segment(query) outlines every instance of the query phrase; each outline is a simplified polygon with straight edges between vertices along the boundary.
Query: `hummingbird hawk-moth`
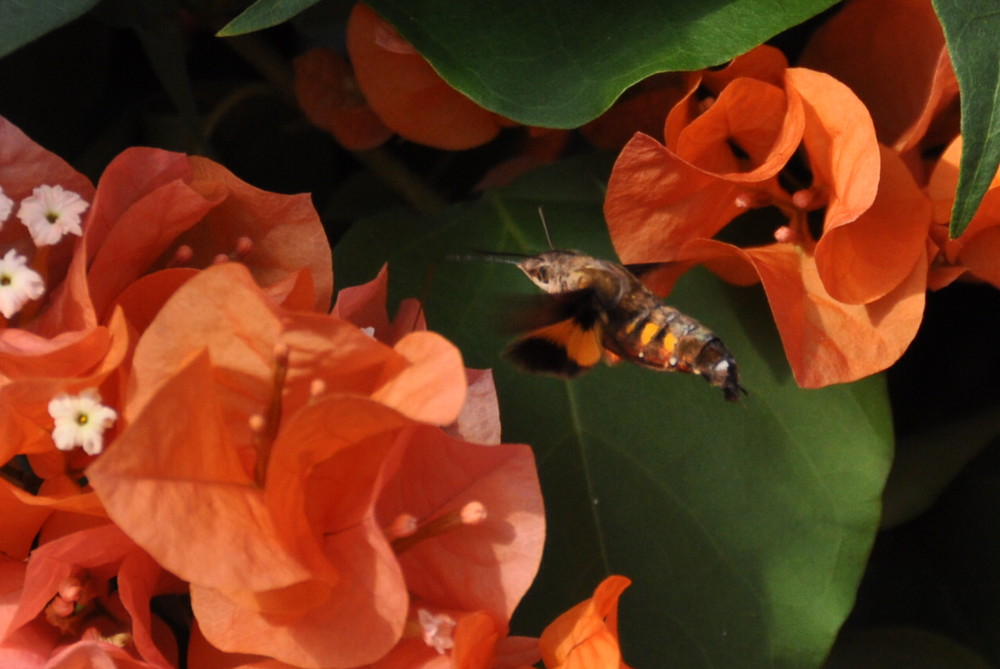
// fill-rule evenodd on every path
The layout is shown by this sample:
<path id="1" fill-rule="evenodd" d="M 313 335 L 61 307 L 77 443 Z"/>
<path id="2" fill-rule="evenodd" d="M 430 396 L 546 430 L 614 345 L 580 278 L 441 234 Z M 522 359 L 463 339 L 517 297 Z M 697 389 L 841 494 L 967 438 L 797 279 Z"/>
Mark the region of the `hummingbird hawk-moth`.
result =
<path id="1" fill-rule="evenodd" d="M 537 255 L 485 254 L 478 256 L 484 260 L 514 264 L 537 286 L 547 293 L 545 303 L 535 307 L 531 320 L 536 325 L 506 347 L 505 355 L 526 370 L 568 378 L 577 376 L 604 359 L 611 363 L 624 359 L 648 369 L 696 374 L 722 389 L 727 400 L 734 401 L 747 391 L 740 385 L 737 363 L 719 337 L 697 320 L 666 304 L 643 284 L 635 274 L 623 265 L 574 251 L 552 250 Z"/>

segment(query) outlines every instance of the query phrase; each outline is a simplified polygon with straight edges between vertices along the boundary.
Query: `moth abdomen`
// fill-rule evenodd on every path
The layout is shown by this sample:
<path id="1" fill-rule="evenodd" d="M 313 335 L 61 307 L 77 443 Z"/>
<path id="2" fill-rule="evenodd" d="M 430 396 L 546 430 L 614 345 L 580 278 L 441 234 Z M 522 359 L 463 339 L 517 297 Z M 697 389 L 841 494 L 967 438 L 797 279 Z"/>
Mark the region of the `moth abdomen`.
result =
<path id="1" fill-rule="evenodd" d="M 693 318 L 668 305 L 659 304 L 631 314 L 621 314 L 628 317 L 604 328 L 603 345 L 618 356 L 641 366 L 662 371 L 675 371 L 703 376 L 710 384 L 722 389 L 727 400 L 736 400 L 745 390 L 739 385 L 737 364 L 720 339 L 710 330 Z"/>

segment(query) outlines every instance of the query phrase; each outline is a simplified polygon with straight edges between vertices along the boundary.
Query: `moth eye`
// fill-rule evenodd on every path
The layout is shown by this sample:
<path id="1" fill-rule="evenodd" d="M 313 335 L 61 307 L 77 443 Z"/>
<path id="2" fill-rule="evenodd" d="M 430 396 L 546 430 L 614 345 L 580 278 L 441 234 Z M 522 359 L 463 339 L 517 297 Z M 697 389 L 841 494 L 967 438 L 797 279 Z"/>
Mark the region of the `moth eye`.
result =
<path id="1" fill-rule="evenodd" d="M 538 268 L 537 273 L 537 279 L 546 284 L 549 280 L 549 273 L 548 268 L 543 266 Z"/>

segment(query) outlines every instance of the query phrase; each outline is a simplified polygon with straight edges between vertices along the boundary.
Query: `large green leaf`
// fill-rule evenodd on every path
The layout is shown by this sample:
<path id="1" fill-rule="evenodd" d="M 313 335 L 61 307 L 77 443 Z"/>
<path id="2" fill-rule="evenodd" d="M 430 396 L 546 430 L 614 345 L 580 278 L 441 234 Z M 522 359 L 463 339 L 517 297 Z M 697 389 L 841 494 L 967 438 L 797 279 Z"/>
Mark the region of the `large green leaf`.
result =
<path id="1" fill-rule="evenodd" d="M 602 113 L 628 87 L 656 72 L 700 69 L 726 61 L 833 5 L 838 0 L 786 0 L 778 4 L 769 0 L 659 0 L 625 0 L 617 3 L 568 0 L 509 0 L 500 3 L 489 0 L 368 0 L 368 4 L 397 28 L 451 85 L 486 108 L 525 124 L 565 128 L 579 126 Z M 218 34 L 233 35 L 274 25 L 292 17 L 318 0 L 258 0 Z"/>
<path id="2" fill-rule="evenodd" d="M 953 638 L 962 641 L 988 658 L 994 667 L 1000 665 L 1000 569 L 1000 525 L 996 522 L 1000 514 L 1000 436 L 973 461 L 944 493 L 935 506 L 927 515 L 919 546 L 923 553 L 920 558 L 911 560 L 924 568 L 911 583 L 932 583 L 927 589 L 937 607 L 932 613 L 947 621 L 945 629 Z"/>
<path id="3" fill-rule="evenodd" d="M 834 4 L 836 0 L 788 0 L 778 3 L 767 0 L 659 0 L 625 0 L 621 2 L 580 2 L 576 0 L 459 0 L 369 0 L 368 4 L 397 28 L 450 84 L 486 108 L 525 124 L 553 127 L 576 127 L 599 115 L 628 87 L 655 72 L 698 69 L 724 62 Z"/>
<path id="4" fill-rule="evenodd" d="M 263 29 L 277 25 L 290 19 L 306 9 L 318 3 L 321 0 L 258 0 L 231 21 L 218 32 L 219 36 L 226 37 L 238 35 Z"/>
<path id="5" fill-rule="evenodd" d="M 995 0 L 932 0 L 943 28 L 949 53 L 959 83 L 961 95 L 961 131 L 963 138 L 963 148 L 960 166 L 960 176 L 951 218 L 950 235 L 954 239 L 962 234 L 974 215 L 1000 163 L 1000 42 L 996 39 L 1000 28 L 1000 17 Z"/>
<path id="6" fill-rule="evenodd" d="M 908 669 L 991 669 L 992 665 L 981 657 L 944 636 L 921 630 L 902 628 L 895 628 L 849 634 L 839 640 L 824 669 L 884 669 L 888 667 L 904 667 Z"/>
<path id="7" fill-rule="evenodd" d="M 894 527 L 911 520 L 929 509 L 942 492 L 976 455 L 988 447 L 997 434 L 997 427 L 1000 423 L 1000 406 L 992 406 L 986 409 L 958 416 L 946 424 L 899 437 L 896 455 L 883 496 L 884 508 L 881 524 L 883 529 Z"/>
<path id="8" fill-rule="evenodd" d="M 587 159 L 544 169 L 475 203 L 455 206 L 433 217 L 399 212 L 357 223 L 336 249 L 337 284 L 344 287 L 372 279 L 382 262 L 390 263 L 390 303 L 407 296 L 424 297 L 430 326 L 459 344 L 470 367 L 493 367 L 500 399 L 505 441 L 529 442 L 535 449 L 547 507 L 548 535 L 541 574 L 519 611 L 514 627 L 535 635 L 560 612 L 586 597 L 605 574 L 622 573 L 635 581 L 622 599 L 621 630 L 627 661 L 641 667 L 818 667 L 851 607 L 879 519 L 879 498 L 891 460 L 891 421 L 881 378 L 817 391 L 796 388 L 763 299 L 757 289 L 732 289 L 704 272 L 690 273 L 669 300 L 716 330 L 738 358 L 749 397 L 737 404 L 725 403 L 721 392 L 695 377 L 652 372 L 627 365 L 596 369 L 572 382 L 524 374 L 497 357 L 506 340 L 492 316 L 501 313 L 505 294 L 534 292 L 527 280 L 512 265 L 447 261 L 445 255 L 478 249 L 536 252 L 546 249 L 537 209 L 542 205 L 555 243 L 606 256 L 612 252 L 600 211 L 608 163 Z"/>
<path id="9" fill-rule="evenodd" d="M 37 38 L 84 14 L 97 4 L 99 0 L 0 0 L 0 53 L 0 57 L 4 56 Z"/>

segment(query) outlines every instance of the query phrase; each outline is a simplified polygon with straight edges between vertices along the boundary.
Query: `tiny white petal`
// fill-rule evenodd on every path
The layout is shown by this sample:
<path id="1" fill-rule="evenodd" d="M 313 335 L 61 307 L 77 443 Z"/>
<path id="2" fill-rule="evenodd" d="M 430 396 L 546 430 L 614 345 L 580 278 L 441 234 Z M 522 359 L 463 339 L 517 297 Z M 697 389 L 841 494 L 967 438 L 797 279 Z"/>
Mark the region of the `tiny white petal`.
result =
<path id="1" fill-rule="evenodd" d="M 435 649 L 437 653 L 442 654 L 454 646 L 453 632 L 456 626 L 455 620 L 446 614 L 433 614 L 428 610 L 421 608 L 417 610 L 419 624 L 422 629 L 424 642 L 429 646 Z"/>
<path id="2" fill-rule="evenodd" d="M 28 229 L 36 245 L 41 246 L 52 245 L 58 242 L 67 234 L 82 235 L 81 216 L 90 205 L 78 194 L 64 189 L 60 186 L 43 185 L 33 189 L 33 194 L 21 201 L 17 216 Z"/>
<path id="3" fill-rule="evenodd" d="M 27 266 L 27 259 L 11 248 L 0 261 L 0 313 L 8 319 L 17 314 L 26 302 L 40 298 L 45 292 L 45 282 L 39 274 Z"/>
<path id="4" fill-rule="evenodd" d="M 366 327 L 361 327 L 360 330 L 369 337 L 374 338 L 375 336 L 375 328 L 370 326 Z"/>
<path id="5" fill-rule="evenodd" d="M 117 418 L 117 412 L 101 403 L 101 398 L 97 390 L 92 388 L 81 391 L 79 395 L 73 396 L 64 393 L 53 398 L 48 405 L 48 412 L 55 422 L 55 427 L 52 434 L 56 447 L 61 450 L 68 451 L 80 446 L 87 454 L 94 455 L 102 453 L 104 432 L 113 425 Z"/>
<path id="6" fill-rule="evenodd" d="M 0 229 L 2 229 L 2 225 L 9 217 L 13 208 L 14 203 L 12 199 L 5 194 L 2 187 L 0 187 Z"/>

